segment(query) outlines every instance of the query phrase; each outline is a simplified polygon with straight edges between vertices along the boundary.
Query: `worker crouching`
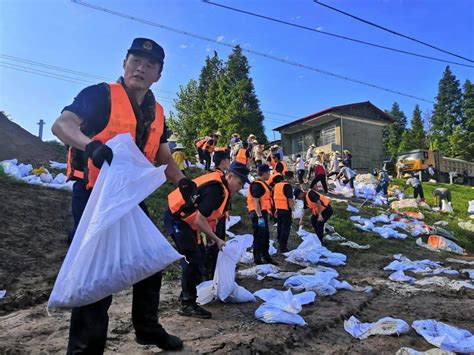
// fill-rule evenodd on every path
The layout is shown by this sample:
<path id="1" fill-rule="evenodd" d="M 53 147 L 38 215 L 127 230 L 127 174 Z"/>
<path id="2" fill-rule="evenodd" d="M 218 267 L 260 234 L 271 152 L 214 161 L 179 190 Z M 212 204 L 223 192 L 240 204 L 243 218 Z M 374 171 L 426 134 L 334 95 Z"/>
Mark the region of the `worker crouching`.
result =
<path id="1" fill-rule="evenodd" d="M 311 212 L 311 223 L 314 230 L 321 242 L 323 241 L 325 223 L 329 220 L 333 213 L 333 210 L 330 204 L 330 199 L 322 194 L 316 191 L 312 190 L 305 192 L 299 189 L 300 188 L 295 188 L 294 193 L 295 198 L 302 200 L 304 204 L 303 212 L 299 223 L 300 227 L 304 225 L 304 217 L 308 208 Z"/>
<path id="2" fill-rule="evenodd" d="M 197 293 L 196 286 L 203 281 L 205 256 L 203 242 L 201 238 L 201 232 L 205 234 L 208 239 L 213 241 L 221 251 L 226 243 L 215 234 L 216 222 L 223 217 L 231 195 L 239 191 L 248 180 L 249 171 L 245 165 L 234 162 L 230 166 L 225 177 L 219 172 L 211 172 L 193 180 L 197 186 L 197 193 L 194 199 L 186 201 L 183 197 L 179 189 L 172 191 L 168 196 L 169 207 L 164 218 L 165 226 L 172 237 L 179 252 L 185 256 L 181 261 L 182 274 L 181 279 L 182 291 L 180 296 L 181 302 L 180 315 L 201 318 L 211 318 L 211 313 L 197 305 Z"/>

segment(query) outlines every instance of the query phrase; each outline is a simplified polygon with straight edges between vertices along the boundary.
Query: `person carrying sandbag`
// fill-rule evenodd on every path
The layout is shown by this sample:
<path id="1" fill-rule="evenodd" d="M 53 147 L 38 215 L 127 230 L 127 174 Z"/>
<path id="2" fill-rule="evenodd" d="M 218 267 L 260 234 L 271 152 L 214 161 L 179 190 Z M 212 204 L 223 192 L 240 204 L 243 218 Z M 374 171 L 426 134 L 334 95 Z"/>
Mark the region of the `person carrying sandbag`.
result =
<path id="1" fill-rule="evenodd" d="M 226 243 L 215 234 L 216 222 L 224 216 L 230 200 L 230 195 L 237 193 L 248 180 L 249 169 L 244 165 L 237 162 L 232 162 L 225 176 L 216 171 L 205 174 L 193 180 L 197 186 L 198 196 L 195 202 L 191 204 L 187 203 L 180 189 L 173 190 L 168 196 L 168 209 L 165 213 L 164 220 L 164 225 L 176 244 L 178 251 L 186 257 L 181 260 L 182 273 L 181 278 L 182 291 L 180 295 L 181 303 L 179 314 L 183 316 L 202 318 L 212 318 L 212 313 L 197 305 L 197 291 L 196 287 L 203 279 L 204 264 L 205 262 L 204 243 L 201 237 L 201 232 L 205 234 L 209 241 L 214 242 L 221 251 Z"/>
<path id="2" fill-rule="evenodd" d="M 186 200 L 191 201 L 197 190 L 195 183 L 184 176 L 172 158 L 168 144 L 163 109 L 156 101 L 150 87 L 161 78 L 165 54 L 163 48 L 151 39 L 136 38 L 127 53 L 123 65 L 124 73 L 116 83 L 103 83 L 87 87 L 81 91 L 72 104 L 64 108 L 60 116 L 52 126 L 52 132 L 62 141 L 69 146 L 67 173 L 68 179 L 75 180 L 72 195 L 72 210 L 75 230 L 78 225 L 102 166 L 106 161 L 109 165 L 113 158 L 113 152 L 105 143 L 119 134 L 128 133 L 132 136 L 137 146 L 149 161 L 168 166 L 165 172 L 166 178 L 178 186 Z M 158 311 L 162 274 L 159 272 L 133 285 L 132 323 L 135 329 L 136 341 L 141 344 L 155 345 L 165 350 L 174 350 L 181 349 L 183 345 L 181 339 L 166 332 L 158 322 Z M 94 303 L 72 309 L 67 354 L 83 353 L 100 354 L 104 352 L 107 335 L 108 319 L 107 313 L 112 301 L 111 295 Z M 139 205 L 147 215 L 147 207 L 143 202 Z"/>

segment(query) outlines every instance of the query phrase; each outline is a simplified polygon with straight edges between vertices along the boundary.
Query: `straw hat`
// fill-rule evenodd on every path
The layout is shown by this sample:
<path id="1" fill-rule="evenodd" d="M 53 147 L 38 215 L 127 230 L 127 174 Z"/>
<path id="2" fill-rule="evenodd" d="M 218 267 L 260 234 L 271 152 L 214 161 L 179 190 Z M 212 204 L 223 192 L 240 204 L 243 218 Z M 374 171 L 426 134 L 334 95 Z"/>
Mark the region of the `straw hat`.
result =
<path id="1" fill-rule="evenodd" d="M 186 149 L 185 148 L 181 143 L 177 143 L 175 147 L 174 146 L 174 150 L 182 149 Z"/>
<path id="2" fill-rule="evenodd" d="M 310 147 L 315 148 L 316 147 L 315 144 L 311 144 Z"/>
<path id="3" fill-rule="evenodd" d="M 247 137 L 251 138 L 255 138 L 257 137 L 253 134 L 251 134 Z"/>
<path id="4" fill-rule="evenodd" d="M 168 142 L 175 142 L 179 139 L 178 138 L 174 133 L 168 138 Z"/>
<path id="5" fill-rule="evenodd" d="M 343 152 L 346 153 L 350 154 L 352 153 L 348 150 L 344 150 Z"/>
<path id="6" fill-rule="evenodd" d="M 338 166 L 339 167 L 344 167 L 345 166 L 343 162 L 340 162 Z"/>
<path id="7" fill-rule="evenodd" d="M 334 151 L 335 156 L 336 155 L 340 155 L 340 152 L 336 150 L 337 151 Z"/>
<path id="8" fill-rule="evenodd" d="M 214 135 L 219 136 L 221 136 L 221 132 L 220 131 L 216 131 L 214 134 Z"/>

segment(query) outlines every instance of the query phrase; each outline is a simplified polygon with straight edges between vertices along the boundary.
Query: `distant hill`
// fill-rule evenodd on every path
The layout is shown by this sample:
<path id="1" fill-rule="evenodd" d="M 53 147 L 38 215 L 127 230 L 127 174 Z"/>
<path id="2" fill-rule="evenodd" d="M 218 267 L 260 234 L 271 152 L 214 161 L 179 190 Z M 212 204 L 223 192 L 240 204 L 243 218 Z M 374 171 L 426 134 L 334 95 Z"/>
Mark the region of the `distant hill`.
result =
<path id="1" fill-rule="evenodd" d="M 8 159 L 18 159 L 19 162 L 25 162 L 37 164 L 47 164 L 49 160 L 53 160 L 61 162 L 65 162 L 66 156 L 60 153 L 49 144 L 44 143 L 40 139 L 7 118 L 4 113 L 0 111 L 0 161 Z"/>

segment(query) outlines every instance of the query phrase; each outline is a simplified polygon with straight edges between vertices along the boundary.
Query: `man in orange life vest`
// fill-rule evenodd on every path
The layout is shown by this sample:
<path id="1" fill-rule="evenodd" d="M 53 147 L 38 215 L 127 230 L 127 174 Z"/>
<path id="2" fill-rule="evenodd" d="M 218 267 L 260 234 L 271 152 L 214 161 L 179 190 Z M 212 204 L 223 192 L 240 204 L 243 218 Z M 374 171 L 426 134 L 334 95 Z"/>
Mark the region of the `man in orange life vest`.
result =
<path id="1" fill-rule="evenodd" d="M 278 176 L 274 179 L 275 185 L 272 190 L 275 212 L 275 216 L 277 220 L 277 238 L 279 245 L 279 249 L 280 253 L 288 252 L 287 245 L 290 233 L 292 221 L 292 211 L 294 207 L 294 201 L 292 184 L 294 177 L 294 173 L 288 170 L 285 174 L 285 178 Z"/>
<path id="2" fill-rule="evenodd" d="M 75 180 L 72 196 L 72 212 L 76 229 L 100 169 L 104 162 L 110 164 L 113 158 L 113 152 L 105 143 L 119 133 L 129 133 L 133 136 L 138 147 L 149 160 L 161 164 L 167 164 L 166 175 L 169 180 L 179 186 L 190 202 L 198 189 L 192 180 L 185 178 L 172 158 L 167 142 L 167 136 L 162 107 L 156 102 L 150 87 L 160 79 L 165 55 L 161 46 L 149 39 L 137 38 L 133 42 L 123 63 L 124 73 L 117 83 L 92 85 L 82 90 L 71 105 L 66 106 L 52 127 L 52 132 L 62 141 L 70 146 L 68 161 L 68 178 Z M 162 276 L 160 272 L 133 285 L 132 323 L 135 329 L 136 341 L 141 344 L 155 345 L 166 350 L 176 350 L 182 348 L 182 341 L 177 337 L 167 334 L 158 321 L 159 296 Z M 113 299 L 111 295 L 102 300 L 82 307 L 74 308 L 71 315 L 68 354 L 103 354 L 107 335 L 108 321 L 107 311 Z M 140 205 L 146 214 L 147 209 L 143 202 Z"/>
<path id="3" fill-rule="evenodd" d="M 208 172 L 210 170 L 211 162 L 211 156 L 215 149 L 217 145 L 217 142 L 219 138 L 219 133 L 214 133 L 210 140 L 209 138 L 204 145 L 203 150 L 203 155 L 205 162 L 205 168 Z"/>
<path id="4" fill-rule="evenodd" d="M 273 264 L 276 264 L 269 255 L 269 226 L 268 217 L 272 212 L 273 204 L 270 187 L 266 183 L 270 176 L 270 169 L 268 165 L 264 164 L 259 166 L 257 170 L 258 178 L 253 182 L 249 186 L 247 194 L 247 204 L 249 213 L 252 223 L 254 240 L 253 243 L 253 249 L 254 263 L 258 265 L 265 262 Z"/>
<path id="5" fill-rule="evenodd" d="M 248 180 L 248 167 L 234 161 L 229 167 L 227 174 L 223 177 L 219 172 L 210 172 L 193 180 L 198 187 L 198 197 L 194 204 L 189 205 L 183 198 L 179 189 L 172 191 L 168 196 L 169 207 L 164 216 L 164 224 L 175 243 L 179 252 L 185 256 L 181 261 L 182 272 L 181 281 L 182 291 L 180 296 L 181 302 L 180 315 L 201 318 L 211 318 L 212 314 L 196 304 L 197 294 L 196 286 L 204 279 L 204 247 L 201 237 L 201 232 L 205 234 L 207 238 L 215 243 L 220 251 L 225 246 L 225 242 L 214 233 L 216 221 L 223 217 L 231 195 L 239 191 Z"/>
<path id="6" fill-rule="evenodd" d="M 303 212 L 299 223 L 300 227 L 304 224 L 305 211 L 309 209 L 311 212 L 311 223 L 316 234 L 322 243 L 323 240 L 324 230 L 325 224 L 333 214 L 333 210 L 330 204 L 330 199 L 319 192 L 315 191 L 315 188 L 306 192 L 303 191 L 298 188 L 294 188 L 294 194 L 295 198 L 302 200 L 304 204 Z"/>
<path id="7" fill-rule="evenodd" d="M 196 149 L 198 153 L 199 162 L 204 165 L 205 163 L 204 151 L 203 149 L 208 139 L 210 139 L 209 137 L 206 137 L 199 139 L 196 141 L 195 140 Z"/>
<path id="8" fill-rule="evenodd" d="M 229 149 L 224 151 L 215 151 L 213 158 L 214 163 L 215 167 L 214 171 L 219 173 L 223 178 L 230 165 L 230 153 Z M 205 267 L 208 280 L 213 278 L 216 265 L 218 253 L 218 247 L 215 243 L 206 247 L 206 265 Z M 225 212 L 225 215 L 218 220 L 215 233 L 220 239 L 225 241 L 226 233 L 226 219 L 228 218 L 230 206 L 229 205 Z"/>
<path id="9" fill-rule="evenodd" d="M 268 180 L 267 183 L 272 189 L 277 181 L 275 179 L 279 180 L 283 180 L 285 171 L 284 170 L 285 167 L 282 162 L 278 161 L 276 161 L 277 160 L 279 156 L 275 155 L 275 167 Z"/>
<path id="10" fill-rule="evenodd" d="M 248 165 L 248 161 L 250 157 L 250 153 L 248 147 L 248 143 L 247 141 L 243 141 L 242 144 L 242 146 L 238 151 L 234 160 L 242 164 Z"/>

